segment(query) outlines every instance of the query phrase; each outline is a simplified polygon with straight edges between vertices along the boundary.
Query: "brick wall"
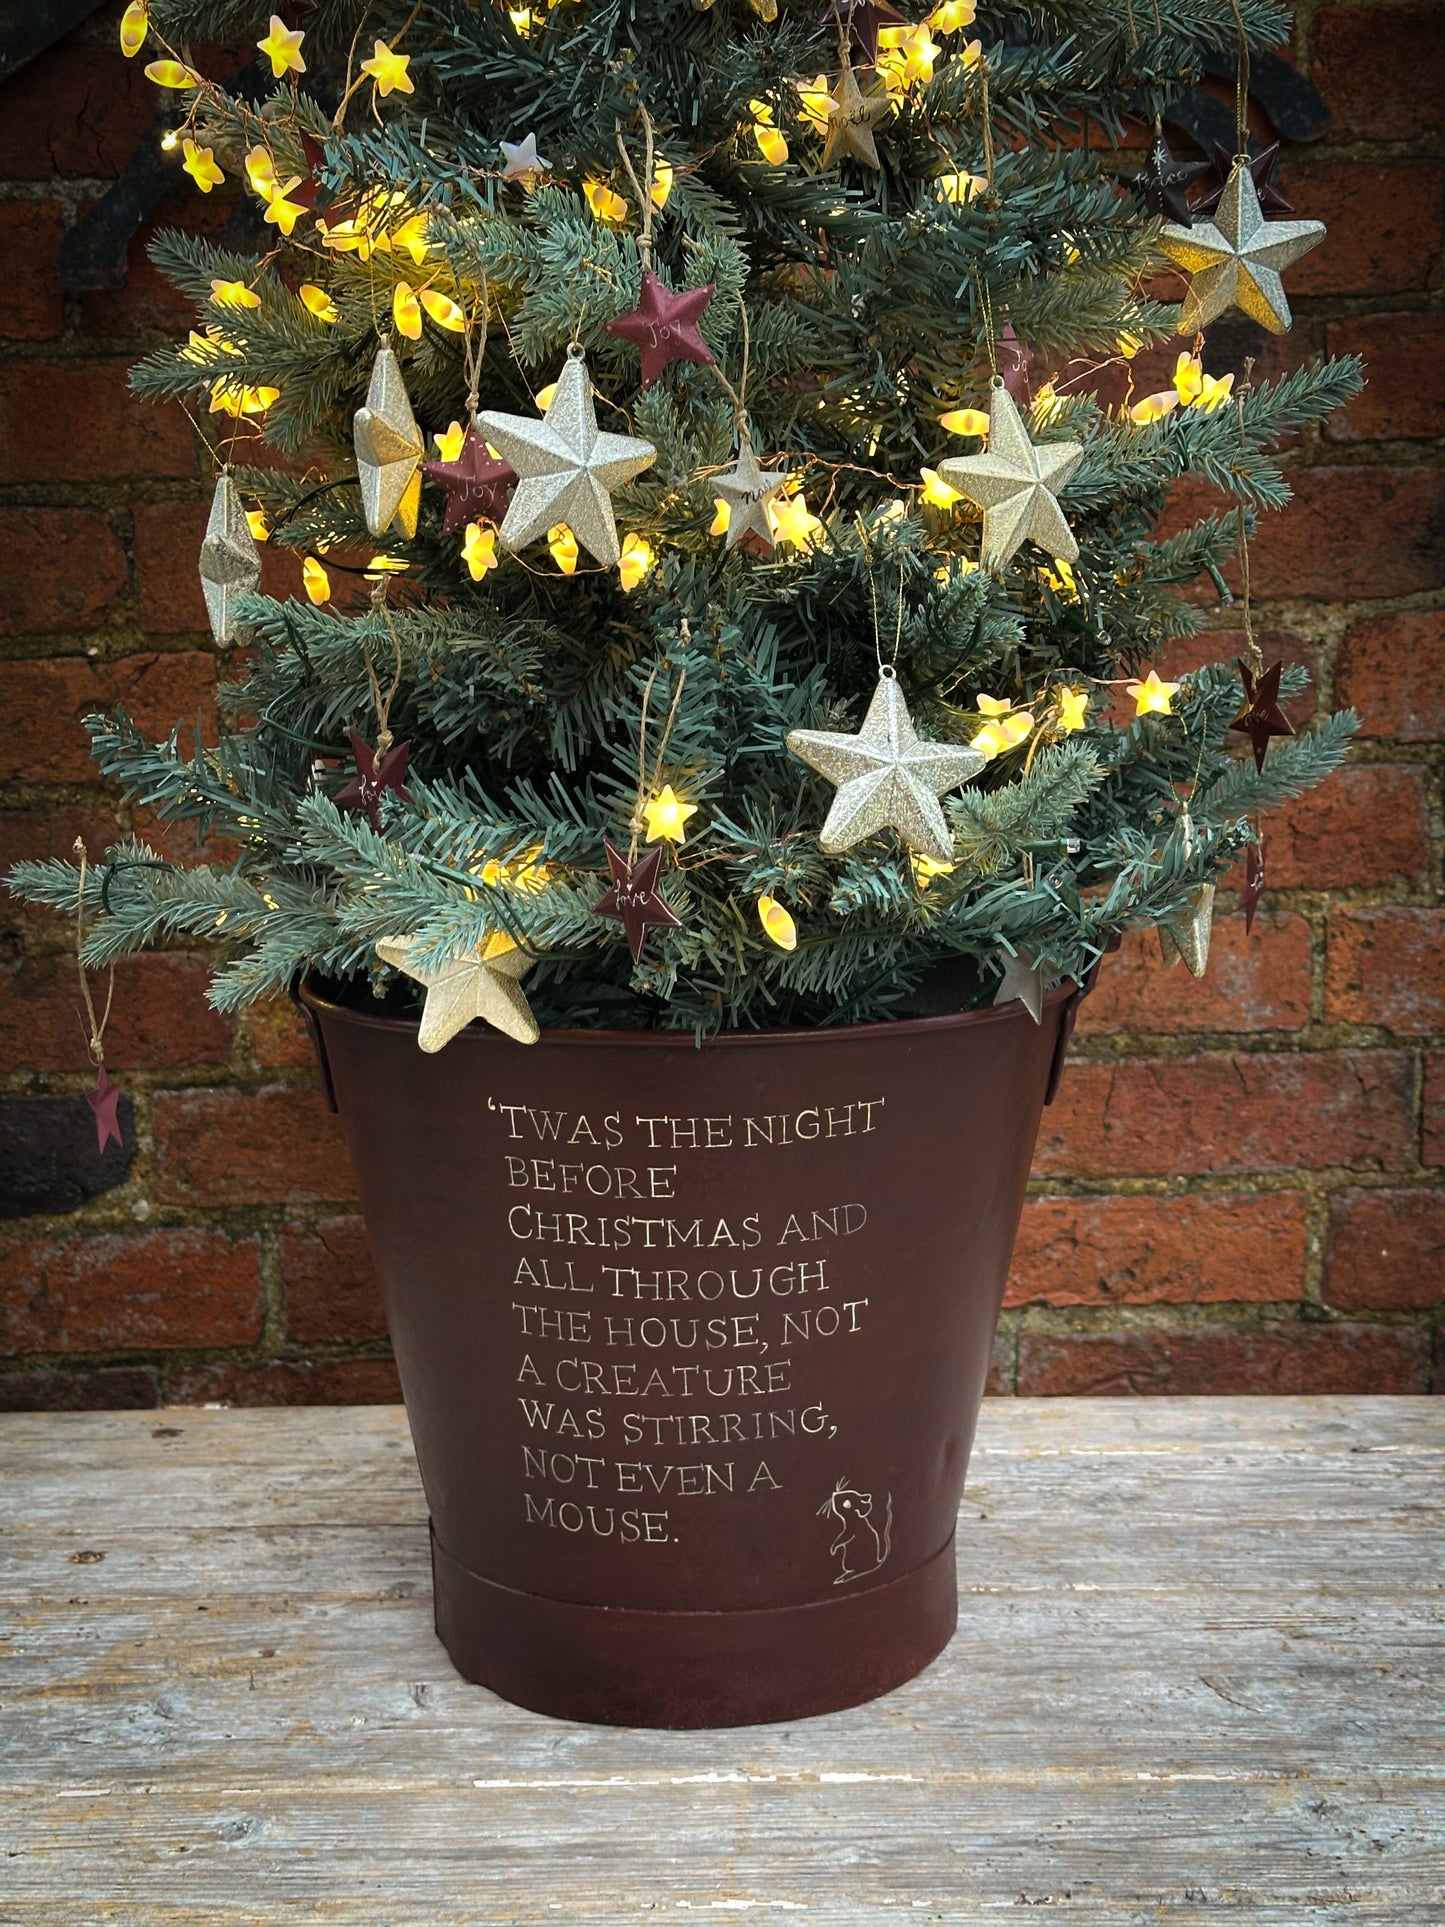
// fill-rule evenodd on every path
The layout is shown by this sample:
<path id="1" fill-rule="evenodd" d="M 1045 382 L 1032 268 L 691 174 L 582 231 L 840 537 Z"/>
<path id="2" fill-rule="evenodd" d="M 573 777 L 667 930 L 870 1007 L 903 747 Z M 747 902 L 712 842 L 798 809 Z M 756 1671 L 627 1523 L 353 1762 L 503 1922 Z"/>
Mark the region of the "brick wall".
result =
<path id="1" fill-rule="evenodd" d="M 1073 1061 L 1043 1129 L 1004 1322 L 994 1389 L 1037 1392 L 1422 1391 L 1445 1382 L 1438 1342 L 1445 1285 L 1445 964 L 1441 824 L 1445 728 L 1445 348 L 1440 317 L 1445 39 L 1433 7 L 1305 3 L 1294 52 L 1334 110 L 1324 142 L 1288 152 L 1281 180 L 1300 213 L 1329 221 L 1330 238 L 1289 276 L 1298 323 L 1284 340 L 1211 330 L 1211 373 L 1258 353 L 1266 373 L 1326 350 L 1364 353 L 1371 384 L 1341 418 L 1290 456 L 1295 506 L 1260 531 L 1253 570 L 1267 649 L 1311 665 L 1322 705 L 1356 704 L 1363 737 L 1340 778 L 1270 822 L 1269 895 L 1251 938 L 1234 916 L 1218 924 L 1206 982 L 1162 970 L 1151 938 L 1128 941 L 1083 1015 Z M 381 1399 L 397 1395 L 340 1136 L 318 1099 L 310 1057 L 287 1008 L 266 1007 L 233 1024 L 202 1002 L 203 962 L 185 954 L 136 959 L 119 969 L 109 1055 L 125 1089 L 126 1152 L 95 1158 L 81 1029 L 59 926 L 0 899 L 0 1162 L 15 1215 L 0 1225 L 0 1406 Z M 140 350 L 190 319 L 133 247 L 128 287 L 67 298 L 54 265 L 61 232 L 122 167 L 151 120 L 150 86 L 114 53 L 114 19 L 106 13 L 0 89 L 0 717 L 0 862 L 66 850 L 80 832 L 95 853 L 127 818 L 91 773 L 78 717 L 119 697 L 157 734 L 198 709 L 213 723 L 214 662 L 194 573 L 209 472 L 185 415 L 130 402 L 125 369 Z M 220 231 L 230 208 L 186 191 L 157 216 Z"/>

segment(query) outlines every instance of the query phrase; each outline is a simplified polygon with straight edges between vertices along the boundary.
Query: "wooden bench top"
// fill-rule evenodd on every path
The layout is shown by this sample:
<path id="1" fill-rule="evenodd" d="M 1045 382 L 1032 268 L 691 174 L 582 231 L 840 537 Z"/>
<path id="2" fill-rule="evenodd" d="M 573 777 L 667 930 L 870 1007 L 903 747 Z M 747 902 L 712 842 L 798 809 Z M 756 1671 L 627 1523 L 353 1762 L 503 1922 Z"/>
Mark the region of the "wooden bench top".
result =
<path id="1" fill-rule="evenodd" d="M 1075 1927 L 1445 1923 L 1444 1401 L 1416 1398 L 990 1401 L 985 1406 L 960 1525 L 961 1628 L 946 1656 L 906 1688 L 871 1706 L 796 1725 L 684 1734 L 567 1725 L 516 1710 L 454 1676 L 431 1630 L 425 1511 L 402 1410 L 376 1407 L 10 1416 L 0 1422 L 0 1921 L 7 1927 L 272 1927 L 496 1927 L 496 1923 L 827 1922 L 829 1927 L 1056 1921 Z"/>

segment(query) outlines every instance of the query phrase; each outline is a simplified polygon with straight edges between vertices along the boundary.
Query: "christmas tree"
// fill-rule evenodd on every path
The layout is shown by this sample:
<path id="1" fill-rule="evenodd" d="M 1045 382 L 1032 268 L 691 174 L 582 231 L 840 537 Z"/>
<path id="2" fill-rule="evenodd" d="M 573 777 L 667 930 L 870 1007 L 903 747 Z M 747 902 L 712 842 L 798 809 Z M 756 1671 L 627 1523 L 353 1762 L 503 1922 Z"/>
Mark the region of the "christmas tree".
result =
<path id="1" fill-rule="evenodd" d="M 1244 561 L 1253 520 L 1289 500 L 1275 450 L 1356 391 L 1352 362 L 1316 363 L 1269 383 L 1211 376 L 1206 328 L 1234 306 L 1274 330 L 1290 321 L 1281 272 L 1322 233 L 1316 222 L 1271 218 L 1268 184 L 1237 160 L 1200 210 L 1158 127 L 1208 55 L 1281 41 L 1288 16 L 1266 0 L 941 6 L 910 21 L 883 0 L 580 0 L 513 8 L 481 0 L 298 7 L 268 20 L 236 0 L 157 0 L 127 9 L 121 43 L 179 103 L 174 149 L 201 192 L 236 179 L 265 225 L 254 254 L 172 233 L 153 252 L 199 310 L 196 331 L 135 370 L 138 394 L 191 407 L 217 456 L 218 486 L 200 567 L 218 645 L 240 644 L 216 748 L 182 730 L 154 745 L 122 715 L 89 719 L 96 760 L 135 799 L 221 843 L 187 866 L 131 843 L 84 876 L 60 861 L 20 867 L 21 893 L 86 913 L 89 962 L 177 939 L 220 947 L 213 998 L 229 1010 L 311 974 L 350 1000 L 425 1009 L 428 1048 L 480 1013 L 524 1040 L 540 1026 L 719 1027 L 835 1024 L 986 1003 L 1085 978 L 1119 932 L 1153 924 L 1193 970 L 1203 970 L 1215 880 L 1257 845 L 1260 812 L 1323 778 L 1347 751 L 1349 715 L 1295 735 L 1280 708 L 1305 680 L 1247 653 L 1169 683 L 1150 661 L 1202 619 L 1183 589 Z M 1172 388 L 1106 408 L 1091 391 L 1099 370 L 1177 335 Z M 264 85 L 218 86 L 190 49 L 241 33 L 256 40 Z M 1219 512 L 1166 538 L 1156 532 L 1171 484 L 1189 473 L 1219 490 Z M 308 599 L 261 596 L 257 539 L 302 552 Z M 1130 117 L 1156 133 L 1142 170 L 1119 165 Z"/>

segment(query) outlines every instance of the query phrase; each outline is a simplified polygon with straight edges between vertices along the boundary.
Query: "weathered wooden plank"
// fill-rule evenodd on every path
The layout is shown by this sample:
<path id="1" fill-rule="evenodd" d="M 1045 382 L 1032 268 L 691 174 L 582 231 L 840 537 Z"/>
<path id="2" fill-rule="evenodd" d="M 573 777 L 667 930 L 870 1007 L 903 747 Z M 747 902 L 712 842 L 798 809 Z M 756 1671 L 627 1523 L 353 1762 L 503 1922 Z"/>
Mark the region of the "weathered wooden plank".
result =
<path id="1" fill-rule="evenodd" d="M 41 1416 L 0 1421 L 0 1921 L 18 1927 L 295 1920 L 387 1927 L 811 1914 L 838 1927 L 903 1918 L 969 1923 L 1021 1904 L 1076 1927 L 1213 1920 L 1227 1910 L 1257 1927 L 1344 1922 L 1445 1923 L 1445 1772 L 1438 1743 L 1444 1594 L 1438 1559 L 1445 1409 L 1431 1400 L 1014 1401 L 986 1406 L 961 1528 L 962 1632 L 939 1664 L 889 1700 L 816 1722 L 709 1735 L 625 1732 L 539 1720 L 458 1681 L 430 1634 L 423 1508 L 401 1413 L 382 1409 Z"/>

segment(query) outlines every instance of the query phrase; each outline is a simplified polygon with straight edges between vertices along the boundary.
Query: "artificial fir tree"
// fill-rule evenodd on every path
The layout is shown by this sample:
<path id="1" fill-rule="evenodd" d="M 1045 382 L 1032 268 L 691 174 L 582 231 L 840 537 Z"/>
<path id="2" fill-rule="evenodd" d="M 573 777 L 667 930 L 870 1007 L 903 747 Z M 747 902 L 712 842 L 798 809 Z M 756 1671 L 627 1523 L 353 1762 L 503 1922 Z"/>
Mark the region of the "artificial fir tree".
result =
<path id="1" fill-rule="evenodd" d="M 1263 220 L 1247 166 L 1224 189 L 1228 233 L 1189 211 L 1157 118 L 1209 52 L 1282 39 L 1288 20 L 1269 0 L 1087 0 L 1015 6 L 949 0 L 912 23 L 868 0 L 580 0 L 510 9 L 491 0 L 326 0 L 269 20 L 238 0 L 161 0 L 128 9 L 122 43 L 187 104 L 176 153 L 201 191 L 237 178 L 265 226 L 255 254 L 171 234 L 153 252 L 200 313 L 191 341 L 140 365 L 135 388 L 194 408 L 222 470 L 203 569 L 218 640 L 245 644 L 218 748 L 149 742 L 122 716 L 90 719 L 96 759 L 135 798 L 232 845 L 234 858 L 181 867 L 129 844 L 83 881 L 63 863 L 23 865 L 19 890 L 61 905 L 85 896 L 91 962 L 171 939 L 222 945 L 214 998 L 230 1009 L 309 974 L 413 1008 L 429 983 L 525 1039 L 539 1025 L 717 1027 L 844 1023 L 1020 996 L 1089 971 L 1117 932 L 1149 924 L 1201 968 L 1215 879 L 1258 841 L 1258 812 L 1321 779 L 1345 754 L 1351 719 L 1269 741 L 1256 712 L 1303 687 L 1253 658 L 1163 682 L 1149 660 L 1199 620 L 1182 587 L 1221 574 L 1255 517 L 1289 498 L 1271 451 L 1354 392 L 1357 368 L 1335 361 L 1236 389 L 1207 373 L 1208 342 L 1185 340 L 1173 392 L 1110 411 L 1090 393 L 1090 372 L 1163 338 L 1236 298 L 1277 326 L 1276 271 L 1318 236 Z M 265 84 L 225 91 L 191 49 L 244 33 L 257 41 Z M 1164 540 L 1153 533 L 1172 482 L 1189 472 L 1220 490 L 1220 513 Z M 304 554 L 309 602 L 256 594 L 255 534 Z M 1130 186 L 1114 149 L 1130 114 L 1155 125 L 1155 159 Z M 359 613 L 338 614 L 327 597 L 348 569 L 370 584 Z M 1211 277 L 1191 297 L 1164 250 Z"/>

